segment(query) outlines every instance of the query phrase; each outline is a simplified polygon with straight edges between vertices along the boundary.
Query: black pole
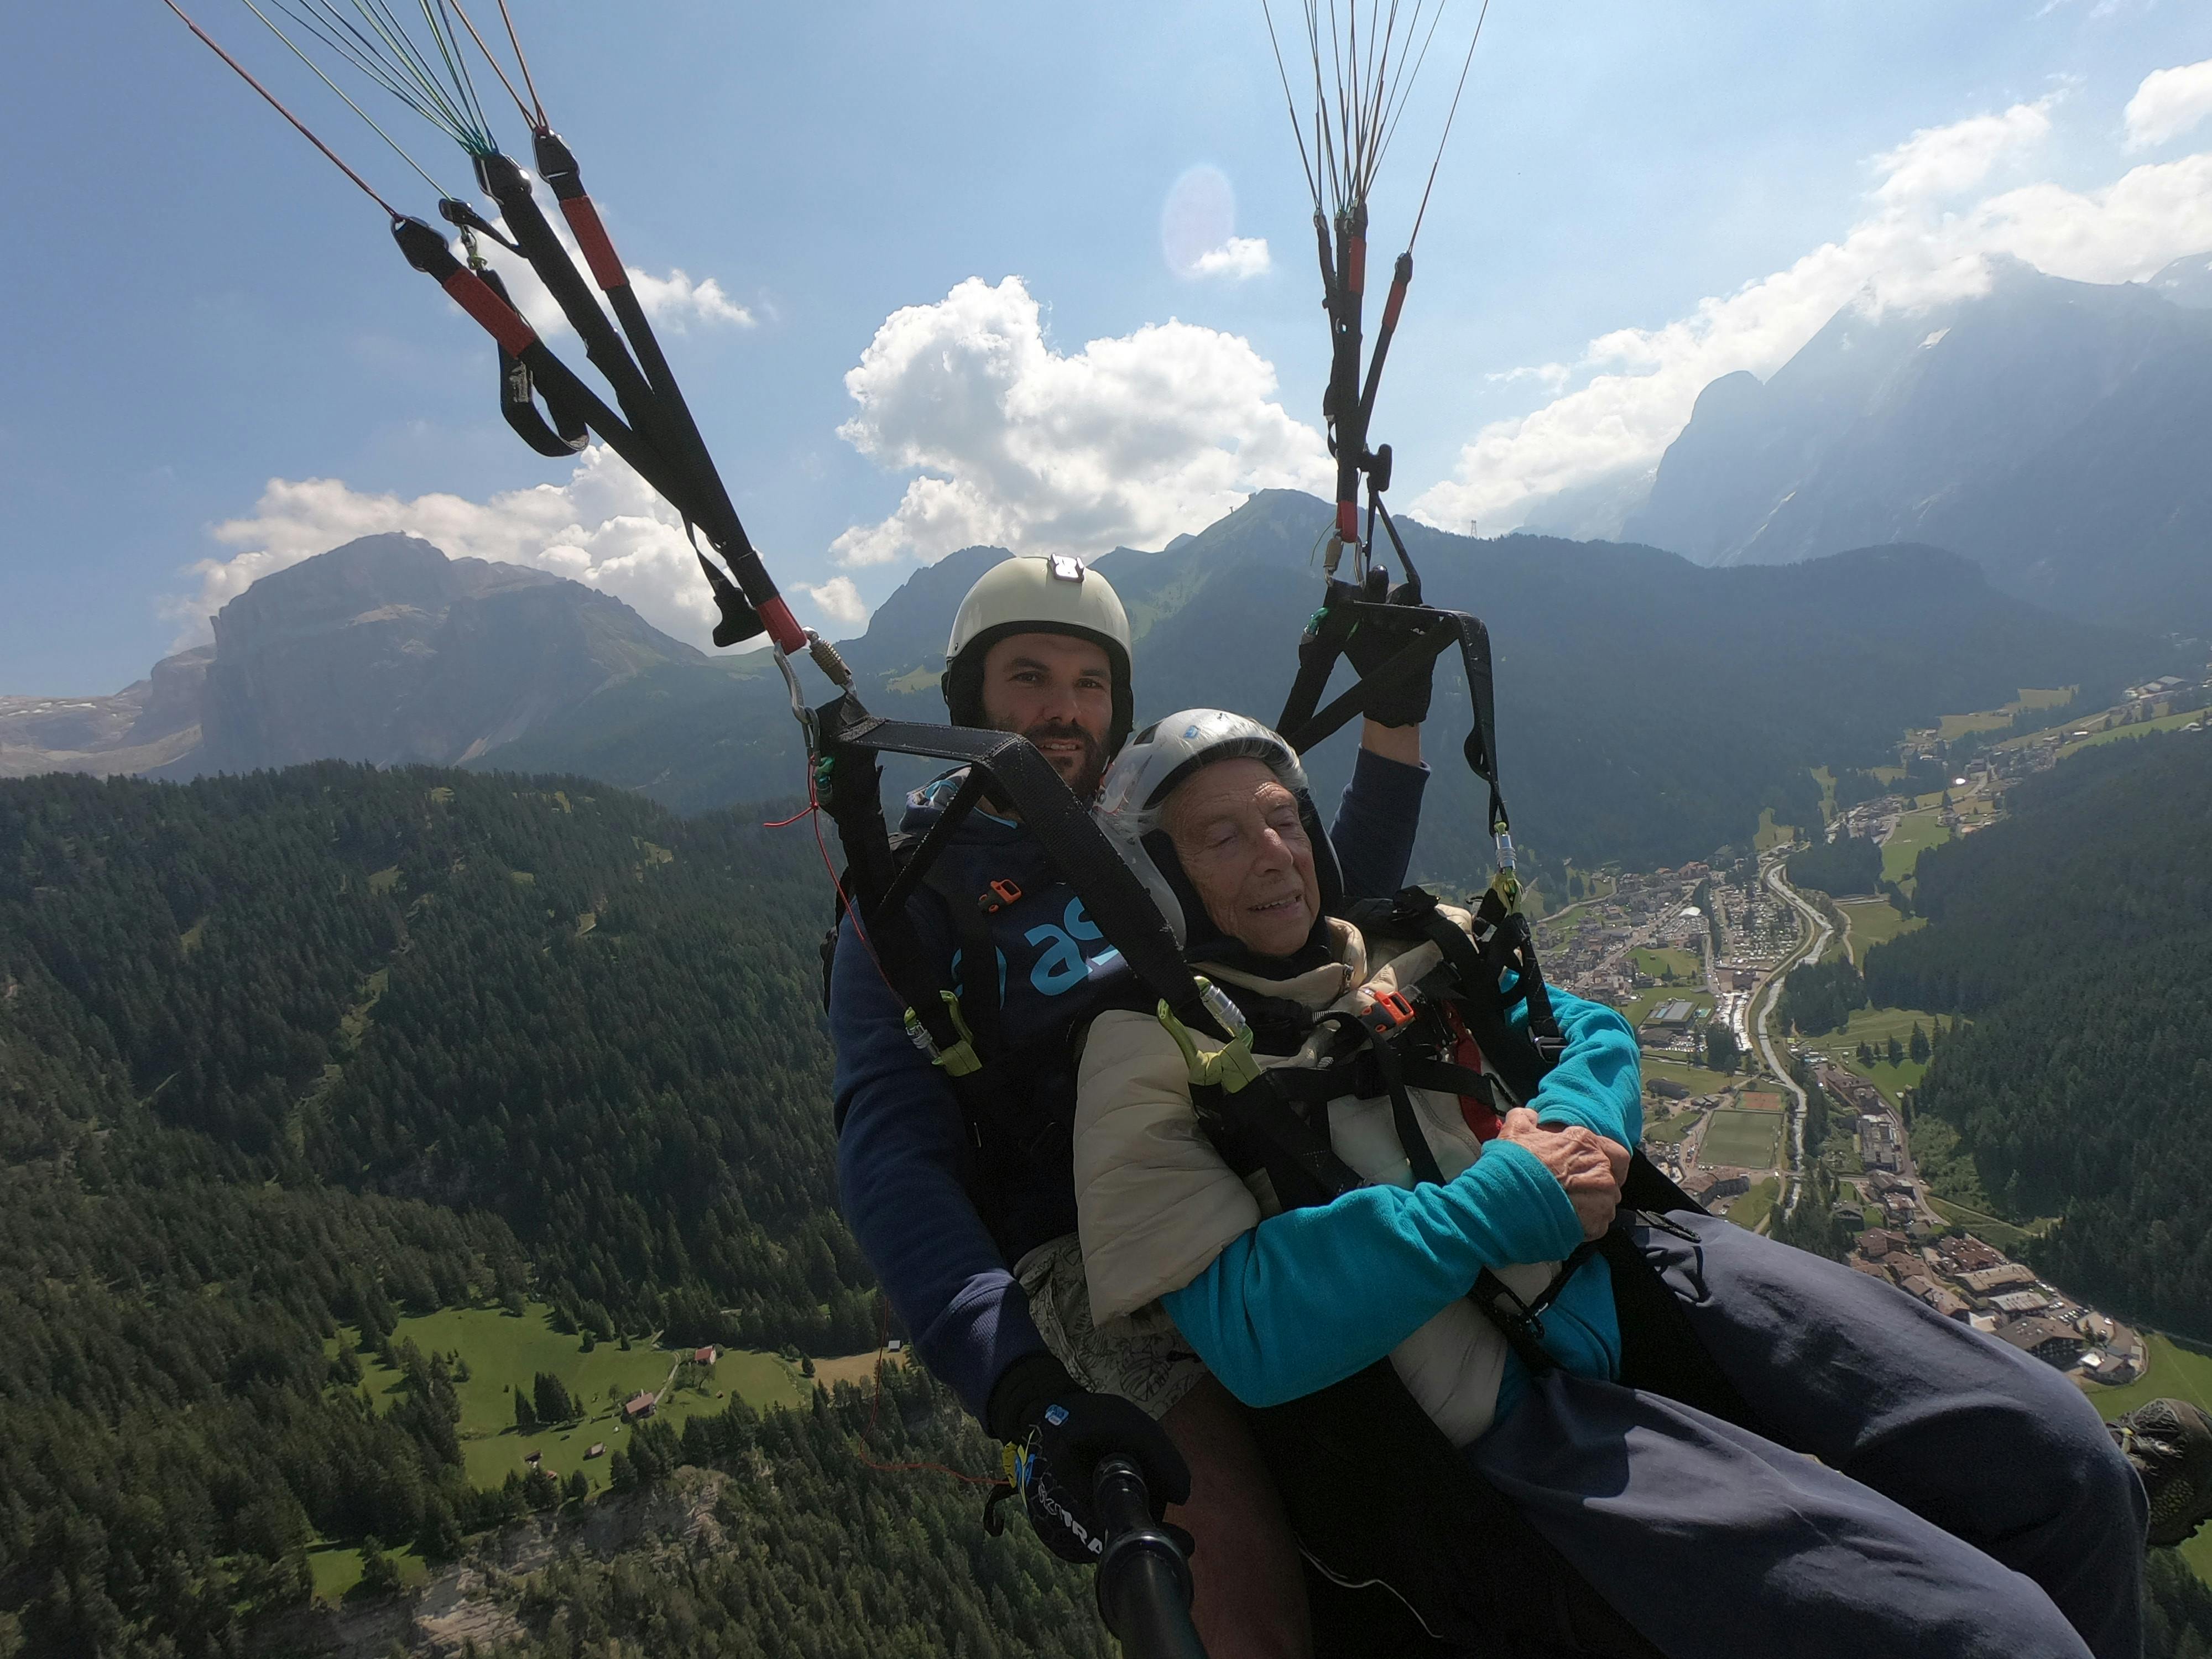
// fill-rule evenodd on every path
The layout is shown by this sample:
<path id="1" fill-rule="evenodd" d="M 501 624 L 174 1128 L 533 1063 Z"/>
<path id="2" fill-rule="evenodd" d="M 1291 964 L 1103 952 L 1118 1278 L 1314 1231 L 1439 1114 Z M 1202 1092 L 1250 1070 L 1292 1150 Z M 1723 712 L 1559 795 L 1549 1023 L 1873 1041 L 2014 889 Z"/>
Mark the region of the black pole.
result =
<path id="1" fill-rule="evenodd" d="M 1190 1617 L 1191 1577 L 1182 1548 L 1170 1534 L 1154 1523 L 1150 1498 L 1139 1472 L 1129 1460 L 1116 1457 L 1102 1462 L 1096 1475 L 1095 1504 L 1108 1538 L 1097 1572 L 1097 1595 L 1102 1615 L 1129 1659 L 1206 1659 Z"/>

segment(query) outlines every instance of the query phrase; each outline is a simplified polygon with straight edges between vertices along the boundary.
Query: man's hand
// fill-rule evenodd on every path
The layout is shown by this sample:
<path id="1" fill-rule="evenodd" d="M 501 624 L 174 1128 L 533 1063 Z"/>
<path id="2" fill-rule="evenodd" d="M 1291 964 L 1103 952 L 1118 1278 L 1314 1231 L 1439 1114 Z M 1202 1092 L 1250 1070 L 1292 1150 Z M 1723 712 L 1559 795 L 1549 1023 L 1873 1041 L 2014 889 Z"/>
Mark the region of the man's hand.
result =
<path id="1" fill-rule="evenodd" d="M 1092 1503 L 1097 1466 L 1110 1455 L 1125 1455 L 1139 1467 L 1158 1520 L 1168 1504 L 1186 1503 L 1190 1496 L 1189 1468 L 1164 1431 L 1142 1409 L 1121 1397 L 1076 1389 L 1063 1365 L 1046 1354 L 1032 1354 L 1011 1367 L 993 1389 L 987 1425 L 993 1435 L 1012 1444 L 1021 1456 L 1023 1498 L 1041 1538 L 1061 1558 L 1081 1565 L 1097 1562 L 1105 1540 Z"/>
<path id="2" fill-rule="evenodd" d="M 1630 1154 L 1619 1144 L 1578 1126 L 1547 1127 L 1540 1124 L 1534 1111 L 1522 1106 L 1512 1109 L 1504 1117 L 1499 1139 L 1515 1142 L 1535 1156 L 1560 1184 L 1573 1206 L 1586 1239 L 1597 1239 L 1610 1227 L 1619 1205 L 1621 1182 L 1626 1175 Z"/>
<path id="3" fill-rule="evenodd" d="M 1418 727 L 1426 720 L 1429 712 L 1436 659 L 1431 654 L 1395 686 L 1370 692 L 1363 711 L 1367 718 L 1385 728 Z M 1374 621 L 1364 621 L 1355 627 L 1346 645 L 1345 653 L 1363 679 L 1376 672 L 1414 640 L 1411 629 L 1393 629 Z"/>

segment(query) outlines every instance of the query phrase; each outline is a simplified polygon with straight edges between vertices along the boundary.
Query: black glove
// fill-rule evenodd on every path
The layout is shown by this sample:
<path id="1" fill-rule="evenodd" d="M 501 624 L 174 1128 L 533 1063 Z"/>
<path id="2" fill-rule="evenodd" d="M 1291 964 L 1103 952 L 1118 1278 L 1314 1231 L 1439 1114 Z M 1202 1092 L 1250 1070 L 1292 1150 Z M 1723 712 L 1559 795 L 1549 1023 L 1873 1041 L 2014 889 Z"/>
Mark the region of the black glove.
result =
<path id="1" fill-rule="evenodd" d="M 1423 724 L 1429 713 L 1436 657 L 1432 653 L 1394 684 L 1373 691 L 1366 699 L 1363 713 L 1381 726 L 1396 727 Z M 1354 628 L 1346 644 L 1346 654 L 1364 680 L 1414 641 L 1413 627 L 1396 628 L 1370 618 L 1363 618 Z M 1395 605 L 1419 605 L 1419 588 L 1410 581 L 1389 592 L 1387 602 Z M 1364 596 L 1376 603 L 1383 600 L 1380 592 Z M 1370 587 L 1379 589 L 1382 584 L 1370 578 Z"/>
<path id="2" fill-rule="evenodd" d="M 1142 1471 L 1157 1520 L 1168 1504 L 1188 1501 L 1191 1481 L 1187 1463 L 1158 1424 L 1128 1400 L 1078 1389 L 1063 1366 L 1047 1354 L 1032 1354 L 1016 1363 L 995 1384 L 989 1404 L 987 1427 L 1012 1447 L 1011 1474 L 1038 1535 L 1061 1559 L 1080 1565 L 1095 1565 L 1106 1542 L 1094 1510 L 1093 1495 L 1098 1464 L 1113 1455 L 1126 1456 Z"/>

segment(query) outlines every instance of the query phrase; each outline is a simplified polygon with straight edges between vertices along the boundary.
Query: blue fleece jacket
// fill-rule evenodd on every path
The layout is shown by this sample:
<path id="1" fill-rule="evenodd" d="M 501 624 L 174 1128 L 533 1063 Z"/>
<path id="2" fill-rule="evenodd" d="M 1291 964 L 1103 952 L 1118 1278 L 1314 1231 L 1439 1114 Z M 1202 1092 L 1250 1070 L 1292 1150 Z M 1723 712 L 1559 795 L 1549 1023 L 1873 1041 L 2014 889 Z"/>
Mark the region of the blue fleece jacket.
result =
<path id="1" fill-rule="evenodd" d="M 1009 1267 L 1034 1246 L 1076 1230 L 1073 1170 L 1065 1152 L 1049 1170 L 1040 1163 L 1016 1174 L 976 1169 L 958 1101 L 943 1078 L 909 1042 L 903 1026 L 903 1002 L 884 982 L 847 921 L 833 962 L 829 1019 L 835 1051 L 841 1201 L 848 1223 L 926 1364 L 982 1419 L 994 1383 L 1015 1360 L 1045 1348 Z M 957 833 L 944 858 L 980 878 L 1012 877 L 1024 899 L 994 920 L 1009 1041 L 1066 1026 L 1085 1009 L 1082 991 L 1113 955 L 1027 829 L 977 812 Z M 1428 772 L 1360 750 L 1330 835 L 1351 896 L 1387 896 L 1403 884 Z M 927 892 L 912 900 L 910 911 L 927 947 L 955 957 L 945 905 Z M 927 793 L 915 797 L 902 828 L 924 830 L 937 816 Z M 1065 1119 L 1073 1117 L 1073 1068 L 1065 1078 Z M 1062 1087 L 1060 1079 L 1044 1078 L 1040 1089 Z"/>
<path id="2" fill-rule="evenodd" d="M 1179 1329 L 1226 1388 L 1249 1404 L 1265 1406 L 1302 1396 L 1355 1374 L 1389 1352 L 1470 1288 L 1483 1268 L 1566 1257 L 1583 1238 L 1566 1193 L 1535 1157 L 1516 1144 L 1492 1141 L 1475 1164 L 1449 1182 L 1409 1189 L 1379 1185 L 1349 1193 L 1328 1205 L 1275 1215 L 1231 1243 L 1196 1279 L 1162 1300 Z M 1625 1019 L 1611 1008 L 1553 990 L 1551 997 L 1567 1047 L 1529 1104 L 1547 1125 L 1579 1125 L 1633 1149 L 1642 1134 L 1637 1042 Z M 1546 1351 L 1565 1370 L 1589 1377 L 1613 1376 L 1619 1367 L 1620 1340 L 1606 1262 L 1593 1256 L 1573 1277 L 1543 1317 Z M 1498 1408 L 1504 1416 L 1526 1382 L 1516 1364 L 1509 1364 Z"/>

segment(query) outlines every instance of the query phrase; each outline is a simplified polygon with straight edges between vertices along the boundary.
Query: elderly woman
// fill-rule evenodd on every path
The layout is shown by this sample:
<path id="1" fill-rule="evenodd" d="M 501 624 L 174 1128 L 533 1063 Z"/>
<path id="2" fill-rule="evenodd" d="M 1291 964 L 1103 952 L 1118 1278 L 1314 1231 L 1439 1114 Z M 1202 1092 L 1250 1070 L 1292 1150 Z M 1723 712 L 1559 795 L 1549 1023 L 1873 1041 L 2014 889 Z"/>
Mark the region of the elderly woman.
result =
<path id="1" fill-rule="evenodd" d="M 1129 1342 L 1160 1354 L 1171 1331 L 1248 1407 L 1270 1407 L 1388 1364 L 1441 1438 L 1633 1632 L 1561 1618 L 1553 1634 L 1565 1650 L 1763 1656 L 2118 1659 L 2137 1653 L 2145 1487 L 2084 1399 L 2060 1373 L 1863 1276 L 1692 1212 L 1656 1219 L 1613 1212 L 1640 1124 L 1635 1040 L 1610 1009 L 1553 993 L 1565 1050 L 1528 1099 L 1461 1097 L 1428 1087 L 1328 1101 L 1324 1119 L 1334 1154 L 1365 1182 L 1326 1203 L 1284 1210 L 1267 1174 L 1225 1157 L 1201 1124 L 1200 1099 L 1238 1071 L 1239 1056 L 1152 1012 L 1109 1010 L 1093 1023 L 1080 1062 L 1075 1163 L 1089 1318 L 1069 1340 L 1097 1353 Z M 1182 933 L 1194 963 L 1259 1019 L 1257 1066 L 1311 1066 L 1323 1039 L 1437 969 L 1434 942 L 1375 937 L 1330 915 L 1330 862 L 1296 757 L 1274 734 L 1243 718 L 1201 709 L 1172 716 L 1131 739 L 1105 781 L 1100 820 Z M 1629 1279 L 1653 1286 L 1738 1408 L 1734 1422 L 1621 1376 Z M 1468 1296 L 1480 1280 L 1493 1309 L 1554 1296 L 1519 1340 Z M 1577 1248 L 1613 1227 L 1633 1247 L 1626 1273 Z M 1407 1144 L 1406 1103 L 1425 1146 Z M 1273 1459 L 1286 1490 L 1300 1473 Z"/>

